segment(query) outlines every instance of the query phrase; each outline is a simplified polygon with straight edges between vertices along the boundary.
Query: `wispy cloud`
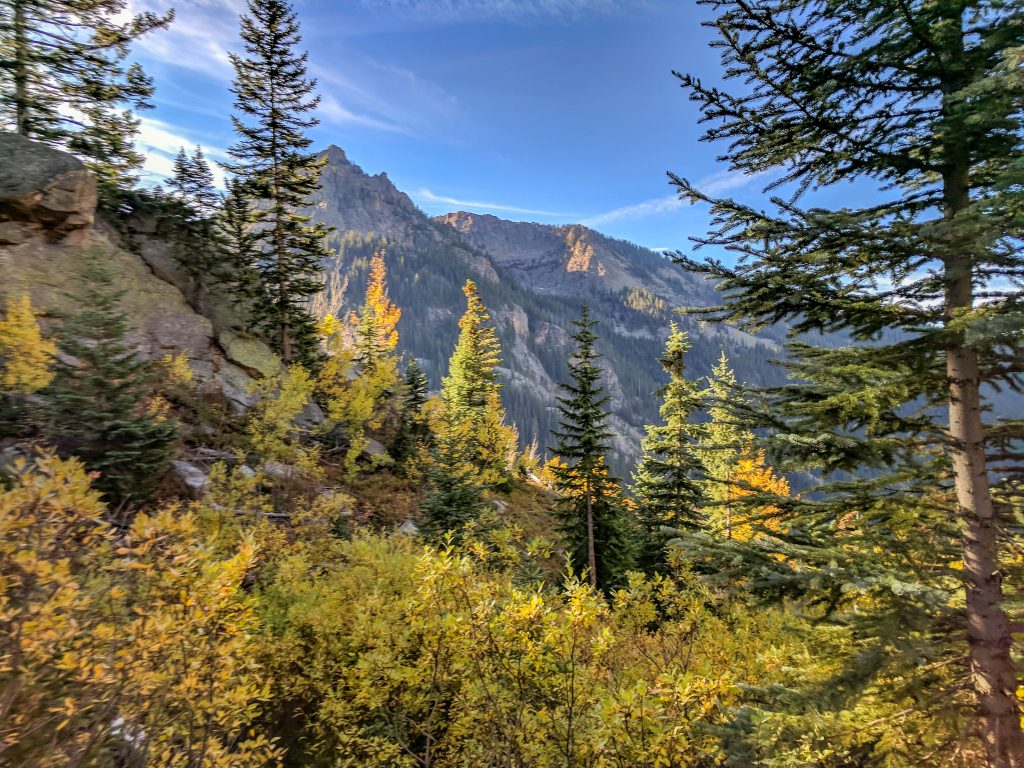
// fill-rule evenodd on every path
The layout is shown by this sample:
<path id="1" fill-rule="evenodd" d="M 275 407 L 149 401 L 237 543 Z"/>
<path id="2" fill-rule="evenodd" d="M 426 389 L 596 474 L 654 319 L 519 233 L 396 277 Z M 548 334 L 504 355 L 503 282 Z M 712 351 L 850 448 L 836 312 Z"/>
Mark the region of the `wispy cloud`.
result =
<path id="1" fill-rule="evenodd" d="M 625 220 L 632 220 L 654 216 L 687 207 L 689 203 L 675 194 L 647 200 L 618 208 L 584 219 L 581 223 L 588 226 L 595 226 Z M 709 195 L 716 196 L 741 189 L 770 174 L 760 173 L 748 175 L 731 171 L 721 171 L 696 181 L 694 186 Z"/>
<path id="2" fill-rule="evenodd" d="M 466 200 L 436 194 L 428 189 L 420 189 L 412 195 L 417 199 L 434 204 L 443 204 L 465 210 L 475 210 L 497 211 L 557 218 L 573 218 L 579 214 L 547 211 L 520 207 L 503 204 Z"/>
<path id="3" fill-rule="evenodd" d="M 237 47 L 238 33 L 238 17 L 245 9 L 244 0 L 192 0 L 182 3 L 173 3 L 169 0 L 130 0 L 123 13 L 125 17 L 146 11 L 163 14 L 173 7 L 175 11 L 175 19 L 167 29 L 154 31 L 138 40 L 132 45 L 144 55 L 158 61 L 200 72 L 225 81 L 229 81 L 232 73 L 228 52 Z"/>
<path id="4" fill-rule="evenodd" d="M 485 20 L 500 20 L 522 22 L 545 20 L 572 20 L 585 15 L 614 13 L 647 4 L 647 0 L 363 0 L 363 5 L 376 11 L 387 11 L 410 18 L 441 23 L 455 23 Z"/>
<path id="5" fill-rule="evenodd" d="M 365 114 L 355 112 L 342 105 L 333 95 L 327 94 L 322 97 L 319 107 L 318 114 L 325 122 L 338 126 L 353 125 L 390 132 L 403 133 L 408 133 L 408 129 L 401 125 L 397 124 Z"/>

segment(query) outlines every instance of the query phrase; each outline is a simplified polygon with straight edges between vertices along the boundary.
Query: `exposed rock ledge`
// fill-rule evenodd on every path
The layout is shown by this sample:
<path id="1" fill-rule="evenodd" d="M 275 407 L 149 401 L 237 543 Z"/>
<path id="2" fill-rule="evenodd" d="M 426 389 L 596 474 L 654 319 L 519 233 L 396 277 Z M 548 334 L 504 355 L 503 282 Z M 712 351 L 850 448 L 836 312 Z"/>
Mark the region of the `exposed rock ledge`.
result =
<path id="1" fill-rule="evenodd" d="M 125 291 L 122 306 L 134 327 L 133 339 L 144 356 L 155 359 L 171 354 L 184 354 L 204 390 L 221 393 L 237 407 L 244 408 L 252 401 L 247 392 L 254 376 L 266 375 L 274 369 L 275 356 L 262 342 L 234 337 L 225 345 L 223 329 L 217 330 L 209 318 L 193 310 L 175 284 L 158 276 L 140 256 L 113 241 L 111 231 L 101 232 L 92 226 L 96 203 L 96 181 L 76 158 L 42 144 L 9 134 L 0 135 L 0 303 L 10 294 L 27 291 L 45 320 L 59 313 L 74 311 L 76 296 L 81 294 L 82 275 L 93 258 L 100 261 L 115 274 L 117 288 Z M 244 353 L 238 361 L 231 359 L 232 348 Z"/>

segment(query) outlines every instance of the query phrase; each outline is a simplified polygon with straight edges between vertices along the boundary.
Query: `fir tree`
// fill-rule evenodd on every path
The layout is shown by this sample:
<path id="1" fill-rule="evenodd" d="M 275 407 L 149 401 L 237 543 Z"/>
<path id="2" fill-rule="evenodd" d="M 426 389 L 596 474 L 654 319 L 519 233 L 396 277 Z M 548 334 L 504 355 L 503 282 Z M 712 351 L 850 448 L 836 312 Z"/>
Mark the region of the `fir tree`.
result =
<path id="1" fill-rule="evenodd" d="M 973 690 L 978 738 L 991 768 L 1024 766 L 1024 749 L 1011 624 L 1002 587 L 999 521 L 990 486 L 991 460 L 1000 453 L 1007 472 L 1020 471 L 1019 455 L 1000 446 L 1023 433 L 1019 422 L 985 423 L 985 400 L 997 387 L 1021 387 L 1021 277 L 1020 165 L 1024 154 L 1024 83 L 1020 76 L 1024 5 L 1002 2 L 821 3 L 780 0 L 758 3 L 711 2 L 727 75 L 743 82 L 736 94 L 682 75 L 682 83 L 711 124 L 704 138 L 728 143 L 724 157 L 736 174 L 776 174 L 772 187 L 792 186 L 766 210 L 708 195 L 676 177 L 682 196 L 712 205 L 715 229 L 701 241 L 740 257 L 736 266 L 679 258 L 686 267 L 708 274 L 726 294 L 726 308 L 708 314 L 748 329 L 783 320 L 808 337 L 791 345 L 793 384 L 772 394 L 773 405 L 750 424 L 775 430 L 774 455 L 786 469 L 817 468 L 829 481 L 811 498 L 784 501 L 787 525 L 774 542 L 759 538 L 760 555 L 722 552 L 723 576 L 736 581 L 741 563 L 751 589 L 816 596 L 834 620 L 856 626 L 861 648 L 836 692 L 852 708 L 864 692 L 913 689 L 920 705 L 957 707 L 956 690 Z M 864 205 L 835 209 L 800 202 L 800 196 L 821 187 L 851 188 L 856 182 L 881 191 Z M 962 569 L 924 568 L 949 546 L 948 532 L 959 526 Z M 818 332 L 843 331 L 850 342 L 840 349 L 826 349 L 807 342 Z M 963 610 L 944 585 L 961 580 Z M 966 671 L 963 678 L 932 674 L 938 667 Z M 850 472 L 872 473 L 871 481 L 850 482 Z M 874 754 L 856 759 L 860 765 L 884 760 Z M 931 554 L 918 549 L 923 540 L 935 544 Z M 950 753 L 976 748 L 950 744 Z"/>
<path id="2" fill-rule="evenodd" d="M 304 133 L 319 122 L 312 114 L 320 100 L 312 94 L 317 82 L 307 78 L 307 54 L 295 52 L 301 40 L 296 13 L 286 0 L 250 0 L 240 26 L 245 55 L 230 54 L 235 73 L 232 91 L 240 116 L 231 116 L 239 140 L 228 150 L 234 162 L 225 166 L 240 178 L 252 195 L 266 202 L 252 211 L 263 294 L 253 305 L 256 319 L 286 363 L 297 361 L 309 366 L 317 361 L 316 325 L 308 309 L 309 297 L 322 288 L 321 260 L 330 254 L 324 242 L 330 230 L 322 224 L 310 224 L 310 217 L 297 212 L 319 187 L 319 174 L 326 160 L 307 150 L 312 142 Z"/>
<path id="3" fill-rule="evenodd" d="M 399 408 L 399 425 L 390 449 L 390 453 L 400 471 L 404 470 L 405 465 L 417 452 L 418 447 L 427 444 L 430 436 L 430 430 L 424 411 L 429 389 L 427 379 L 416 359 L 412 358 L 407 367 L 403 382 L 403 391 Z"/>
<path id="4" fill-rule="evenodd" d="M 198 307 L 202 294 L 210 288 L 210 278 L 220 260 L 218 234 L 215 217 L 219 203 L 212 171 L 203 154 L 201 147 L 197 146 L 192 155 L 187 154 L 184 147 L 180 148 L 174 162 L 173 173 L 169 181 L 177 207 L 170 219 L 169 239 L 176 259 L 188 277 L 187 296 L 194 307 Z"/>
<path id="5" fill-rule="evenodd" d="M 451 533 L 457 540 L 465 527 L 478 519 L 483 511 L 481 486 L 473 460 L 472 446 L 467 424 L 456 421 L 445 407 L 439 407 L 434 422 L 434 442 L 425 470 L 425 475 L 429 489 L 421 504 L 421 510 L 429 533 L 437 539 Z"/>
<path id="6" fill-rule="evenodd" d="M 119 306 L 123 293 L 113 289 L 111 273 L 93 264 L 83 277 L 86 283 L 85 293 L 77 299 L 81 311 L 65 320 L 57 336 L 57 345 L 61 353 L 53 368 L 54 380 L 42 394 L 46 400 L 44 435 L 62 454 L 80 457 L 88 469 L 100 473 L 95 486 L 115 503 L 144 501 L 150 495 L 168 465 L 176 432 L 174 424 L 147 413 L 147 401 L 154 392 L 152 368 L 126 339 L 129 329 L 127 318 Z"/>
<path id="7" fill-rule="evenodd" d="M 128 108 L 146 108 L 153 91 L 152 83 L 138 64 L 126 64 L 131 42 L 141 36 L 168 25 L 173 17 L 173 11 L 161 16 L 148 12 L 124 18 L 127 0 L 11 0 L 0 5 L 0 91 L 2 95 L 2 119 L 6 130 L 66 148 L 82 156 L 96 172 L 103 186 L 125 186 L 135 181 L 132 173 L 143 161 L 131 144 L 139 123 Z"/>
<path id="8" fill-rule="evenodd" d="M 669 382 L 662 391 L 661 424 L 648 426 L 641 446 L 644 454 L 633 477 L 633 489 L 639 504 L 639 515 L 643 533 L 643 541 L 637 564 L 647 572 L 660 570 L 664 566 L 666 537 L 662 528 L 696 527 L 703 522 L 699 509 L 702 493 L 699 479 L 704 469 L 695 449 L 701 430 L 689 421 L 700 406 L 701 398 L 697 386 L 685 377 L 685 355 L 690 346 L 685 332 L 672 322 L 664 354 L 660 361 L 669 378 Z"/>
<path id="9" fill-rule="evenodd" d="M 553 467 L 556 490 L 561 494 L 556 513 L 573 563 L 586 563 L 591 587 L 607 589 L 620 582 L 632 563 L 633 536 L 623 509 L 618 481 L 608 473 L 607 460 L 612 434 L 606 423 L 610 415 L 606 409 L 609 399 L 600 383 L 601 371 L 597 364 L 599 357 L 594 347 L 597 337 L 592 330 L 597 322 L 590 319 L 588 305 L 583 305 L 581 319 L 572 321 L 577 330 L 571 337 L 578 345 L 569 364 L 571 382 L 560 384 L 567 396 L 559 398 L 560 427 L 553 431 L 558 443 L 551 450 L 565 463 Z"/>
<path id="10" fill-rule="evenodd" d="M 243 319 L 247 321 L 252 312 L 253 302 L 262 295 L 261 279 L 258 269 L 259 262 L 258 237 L 253 227 L 254 217 L 252 202 L 243 184 L 236 177 L 227 181 L 227 193 L 223 196 L 215 222 L 218 260 L 213 269 L 213 275 L 219 285 L 226 289 L 234 305 Z"/>

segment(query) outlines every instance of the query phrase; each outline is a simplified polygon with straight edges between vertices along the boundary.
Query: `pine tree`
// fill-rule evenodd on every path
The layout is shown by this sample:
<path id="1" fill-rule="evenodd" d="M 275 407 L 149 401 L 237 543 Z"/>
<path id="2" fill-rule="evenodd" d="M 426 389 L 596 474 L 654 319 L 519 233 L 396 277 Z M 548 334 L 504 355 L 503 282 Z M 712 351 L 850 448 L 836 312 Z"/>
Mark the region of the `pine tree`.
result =
<path id="1" fill-rule="evenodd" d="M 133 172 L 143 160 L 131 144 L 139 124 L 127 107 L 146 108 L 154 86 L 138 64 L 125 65 L 132 41 L 171 22 L 173 11 L 161 16 L 148 12 L 123 18 L 128 5 L 126 0 L 10 0 L 0 5 L 0 91 L 4 129 L 71 150 L 84 158 L 98 175 L 103 186 L 126 186 L 134 182 Z"/>
<path id="2" fill-rule="evenodd" d="M 1021 205 L 1024 84 L 1020 77 L 1024 5 L 1002 2 L 817 3 L 774 0 L 760 4 L 711 2 L 727 75 L 743 83 L 737 93 L 679 76 L 710 125 L 704 139 L 728 144 L 724 157 L 735 174 L 776 174 L 772 187 L 791 186 L 768 209 L 715 198 L 676 178 L 683 197 L 711 204 L 715 226 L 702 242 L 742 257 L 734 267 L 679 258 L 685 266 L 711 276 L 726 295 L 725 308 L 707 314 L 749 329 L 780 320 L 809 335 L 791 346 L 793 384 L 773 393 L 773 405 L 751 425 L 775 430 L 771 454 L 786 469 L 817 468 L 828 480 L 812 498 L 786 501 L 787 533 L 757 546 L 777 549 L 778 558 L 724 552 L 720 563 L 746 563 L 751 588 L 817 595 L 835 620 L 856 625 L 861 648 L 842 687 L 851 708 L 863 691 L 892 691 L 900 678 L 920 687 L 915 701 L 956 708 L 955 690 L 973 690 L 978 738 L 990 768 L 1024 766 L 1024 749 L 1011 624 L 1002 588 L 999 516 L 990 489 L 992 458 L 1008 472 L 1020 472 L 1019 454 L 1001 447 L 1022 433 L 1020 422 L 986 422 L 985 402 L 998 387 L 1021 387 Z M 918 544 L 959 526 L 961 570 L 920 567 Z M 865 204 L 836 209 L 799 202 L 810 190 L 832 187 L 880 190 Z M 816 331 L 846 333 L 847 346 L 831 350 L 810 343 Z M 965 607 L 960 610 L 941 577 L 960 580 Z M 966 671 L 962 679 L 930 673 L 935 667 Z M 851 472 L 870 473 L 872 480 L 850 481 Z M 962 744 L 948 747 L 950 753 L 977 748 Z M 897 597 L 879 585 L 900 584 Z M 726 567 L 722 576 L 737 579 L 736 568 Z"/>
<path id="3" fill-rule="evenodd" d="M 317 82 L 307 78 L 307 54 L 295 52 L 301 40 L 295 11 L 286 0 L 249 0 L 246 15 L 241 16 L 241 34 L 245 55 L 230 54 L 235 73 L 232 90 L 239 115 L 231 116 L 239 140 L 228 151 L 234 161 L 226 166 L 254 196 L 266 202 L 253 210 L 263 294 L 252 306 L 257 319 L 286 363 L 297 361 L 309 367 L 317 362 L 316 326 L 307 306 L 309 297 L 322 288 L 321 259 L 331 254 L 324 243 L 330 229 L 297 212 L 319 187 L 319 174 L 327 159 L 308 151 L 311 141 L 304 132 L 319 123 L 312 115 L 320 99 L 311 95 Z"/>
<path id="4" fill-rule="evenodd" d="M 666 526 L 674 528 L 699 526 L 704 520 L 698 508 L 702 497 L 700 482 L 703 467 L 696 451 L 696 443 L 701 434 L 701 428 L 689 422 L 700 406 L 701 398 L 697 386 L 685 378 L 685 355 L 690 346 L 685 332 L 672 322 L 664 354 L 660 361 L 669 378 L 669 382 L 662 391 L 663 403 L 659 411 L 662 421 L 660 425 L 648 425 L 641 446 L 644 453 L 633 478 L 633 489 L 638 501 L 643 540 L 637 563 L 646 573 L 659 570 L 664 566 L 666 537 L 662 530 Z"/>
<path id="5" fill-rule="evenodd" d="M 126 338 L 129 331 L 128 319 L 119 306 L 123 293 L 115 290 L 110 272 L 94 263 L 83 276 L 87 288 L 77 302 L 81 311 L 65 319 L 56 339 L 61 355 L 53 367 L 54 380 L 42 394 L 46 401 L 44 435 L 62 454 L 78 456 L 90 470 L 100 473 L 95 485 L 114 503 L 142 501 L 149 497 L 169 462 L 176 431 L 174 423 L 154 417 L 145 408 L 154 391 L 151 363 L 141 358 Z"/>
<path id="6" fill-rule="evenodd" d="M 599 357 L 594 347 L 597 337 L 592 330 L 597 322 L 590 319 L 588 306 L 584 304 L 580 319 L 572 321 L 577 330 L 571 337 L 578 345 L 569 364 L 571 382 L 560 384 L 567 396 L 558 398 L 558 409 L 561 416 L 559 428 L 553 431 L 558 443 L 551 450 L 566 463 L 553 468 L 560 499 L 556 511 L 560 530 L 566 538 L 568 553 L 575 564 L 586 564 L 591 587 L 607 589 L 620 582 L 632 563 L 633 536 L 622 507 L 618 481 L 608 473 L 607 460 L 612 434 L 606 423 L 610 415 L 606 409 L 609 399 L 600 383 L 602 373 L 597 364 Z"/>
<path id="7" fill-rule="evenodd" d="M 480 481 L 487 485 L 502 485 L 509 480 L 518 438 L 514 429 L 505 424 L 505 411 L 500 398 L 501 387 L 497 377 L 497 368 L 501 361 L 499 342 L 487 310 L 479 296 L 475 284 L 468 279 L 463 290 L 467 298 L 467 308 L 459 322 L 460 334 L 454 351 L 449 362 L 449 372 L 442 382 L 441 398 L 456 423 L 468 425 L 473 446 L 474 461 L 480 473 Z"/>
<path id="8" fill-rule="evenodd" d="M 403 392 L 399 407 L 399 426 L 389 451 L 399 471 L 403 473 L 406 463 L 416 454 L 419 447 L 427 444 L 430 436 L 429 424 L 424 413 L 424 407 L 427 401 L 429 387 L 427 379 L 416 359 L 412 358 L 407 367 L 403 382 Z"/>

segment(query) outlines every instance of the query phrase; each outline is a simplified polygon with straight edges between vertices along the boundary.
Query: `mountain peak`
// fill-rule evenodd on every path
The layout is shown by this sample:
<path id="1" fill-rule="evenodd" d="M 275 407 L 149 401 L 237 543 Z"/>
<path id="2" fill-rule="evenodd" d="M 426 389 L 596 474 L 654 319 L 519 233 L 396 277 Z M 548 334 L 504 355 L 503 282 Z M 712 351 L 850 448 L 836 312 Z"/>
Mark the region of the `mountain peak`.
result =
<path id="1" fill-rule="evenodd" d="M 336 164 L 341 164 L 350 165 L 352 164 L 347 155 L 343 149 L 334 144 L 330 144 L 324 151 L 323 153 L 327 158 L 329 162 Z"/>

